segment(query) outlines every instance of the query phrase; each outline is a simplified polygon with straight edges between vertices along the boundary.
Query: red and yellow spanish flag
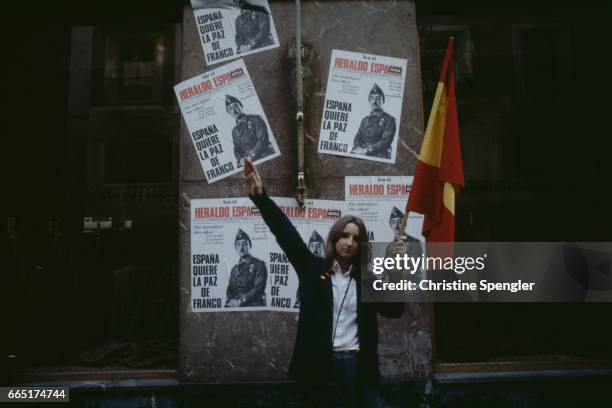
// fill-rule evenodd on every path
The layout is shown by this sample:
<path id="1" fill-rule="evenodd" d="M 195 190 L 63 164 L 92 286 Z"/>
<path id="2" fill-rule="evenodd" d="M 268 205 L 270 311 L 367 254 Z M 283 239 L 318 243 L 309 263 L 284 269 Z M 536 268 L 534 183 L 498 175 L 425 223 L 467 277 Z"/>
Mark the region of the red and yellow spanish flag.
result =
<path id="1" fill-rule="evenodd" d="M 454 242 L 455 206 L 455 197 L 464 185 L 464 180 L 455 93 L 455 82 L 452 55 L 454 38 L 450 37 L 445 55 L 442 70 L 416 168 L 415 175 L 406 209 L 408 211 L 414 211 L 425 215 L 422 233 L 428 242 Z"/>

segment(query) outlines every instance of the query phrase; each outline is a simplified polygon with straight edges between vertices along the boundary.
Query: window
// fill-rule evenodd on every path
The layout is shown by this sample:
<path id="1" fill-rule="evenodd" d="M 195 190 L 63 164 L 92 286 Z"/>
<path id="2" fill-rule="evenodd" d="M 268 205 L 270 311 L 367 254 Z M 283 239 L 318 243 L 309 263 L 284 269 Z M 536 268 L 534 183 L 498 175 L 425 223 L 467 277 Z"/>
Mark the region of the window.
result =
<path id="1" fill-rule="evenodd" d="M 564 84 L 568 82 L 570 77 L 569 54 L 569 34 L 567 29 L 562 26 L 535 24 L 528 25 L 518 24 L 513 27 L 513 45 L 515 56 L 515 67 L 518 74 L 517 77 L 520 94 L 524 96 L 543 96 L 558 95 L 567 92 L 567 88 Z"/>
<path id="2" fill-rule="evenodd" d="M 600 203 L 609 202 L 609 194 L 600 190 L 606 184 L 605 150 L 609 115 L 604 121 L 600 107 L 607 103 L 596 87 L 585 87 L 576 79 L 587 77 L 590 71 L 603 73 L 597 64 L 601 56 L 594 45 L 603 34 L 589 36 L 575 33 L 598 31 L 594 26 L 587 29 L 574 21 L 574 27 L 550 16 L 505 16 L 489 17 L 486 10 L 479 10 L 472 15 L 463 15 L 458 11 L 445 16 L 419 16 L 425 119 L 429 114 L 446 44 L 450 34 L 456 37 L 455 63 L 459 117 L 466 181 L 465 190 L 457 197 L 457 241 L 610 241 L 610 218 Z M 528 362 L 532 368 L 555 362 L 555 369 L 567 364 L 579 364 L 583 367 L 609 367 L 612 360 L 612 332 L 602 329 L 601 317 L 610 314 L 612 304 L 435 304 L 435 350 L 437 363 L 479 363 Z M 599 115 L 591 114 L 590 109 L 598 111 Z"/>
<path id="3" fill-rule="evenodd" d="M 108 139 L 101 147 L 104 153 L 103 168 L 103 184 L 140 183 L 169 183 L 173 181 L 173 150 L 171 135 L 150 136 L 146 135 L 126 135 L 120 138 L 114 137 Z"/>
<path id="4" fill-rule="evenodd" d="M 24 124 L 32 120 L 32 111 L 25 109 L 18 119 L 20 137 L 11 142 L 16 167 L 30 162 L 29 171 L 14 176 L 15 184 L 28 194 L 11 194 L 8 233 L 10 302 L 15 311 L 6 330 L 10 353 L 14 356 L 12 369 L 18 371 L 86 371 L 138 369 L 171 369 L 177 366 L 178 332 L 178 136 L 181 124 L 172 89 L 176 61 L 173 44 L 180 44 L 180 25 L 170 23 L 144 27 L 75 26 L 63 31 L 51 26 L 46 33 L 54 46 L 40 53 L 48 62 L 47 71 L 64 73 L 65 77 L 49 82 L 52 89 L 43 89 L 45 109 L 37 110 L 36 120 L 44 124 L 44 133 Z M 21 39 L 34 57 L 38 55 L 40 33 Z M 14 77 L 15 83 L 28 83 L 34 67 Z M 36 66 L 33 58 L 22 62 L 26 68 Z M 31 161 L 32 149 L 42 152 Z"/>
<path id="5" fill-rule="evenodd" d="M 462 84 L 470 79 L 473 74 L 472 63 L 473 65 L 473 45 L 471 38 L 469 27 L 465 26 L 450 26 L 433 24 L 428 22 L 420 24 L 419 28 L 419 32 L 421 43 L 421 56 L 423 96 L 424 109 L 427 113 L 431 107 L 439 79 L 441 66 L 443 60 L 449 37 L 454 36 L 455 38 L 454 58 L 455 66 L 455 77 L 457 84 Z"/>
<path id="6" fill-rule="evenodd" d="M 163 104 L 168 96 L 168 87 L 172 85 L 172 48 L 168 29 L 163 27 L 148 27 L 141 29 L 132 28 L 128 29 L 106 28 L 102 27 L 96 30 L 96 53 L 95 57 L 98 68 L 96 72 L 96 103 L 100 106 L 127 105 L 140 105 Z"/>

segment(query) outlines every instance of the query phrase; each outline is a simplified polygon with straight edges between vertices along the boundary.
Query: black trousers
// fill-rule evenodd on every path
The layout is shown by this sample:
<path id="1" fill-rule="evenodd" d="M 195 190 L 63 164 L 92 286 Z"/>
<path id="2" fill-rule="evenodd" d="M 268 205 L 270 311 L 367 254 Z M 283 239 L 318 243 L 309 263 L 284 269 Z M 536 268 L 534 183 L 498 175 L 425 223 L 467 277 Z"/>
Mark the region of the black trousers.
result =
<path id="1" fill-rule="evenodd" d="M 374 385 L 368 384 L 361 379 L 359 375 L 360 369 L 359 352 L 333 352 L 332 377 L 332 383 L 327 385 L 320 386 L 315 389 L 301 389 L 305 394 L 304 405 L 309 407 L 334 408 L 378 408 L 383 406 L 379 396 L 379 388 Z"/>

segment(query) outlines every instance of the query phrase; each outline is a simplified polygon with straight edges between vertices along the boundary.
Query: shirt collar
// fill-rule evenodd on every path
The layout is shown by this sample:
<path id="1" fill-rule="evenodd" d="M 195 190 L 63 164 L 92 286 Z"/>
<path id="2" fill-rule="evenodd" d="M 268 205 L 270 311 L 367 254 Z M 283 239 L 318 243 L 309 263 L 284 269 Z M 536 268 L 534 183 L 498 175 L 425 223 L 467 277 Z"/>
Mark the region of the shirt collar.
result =
<path id="1" fill-rule="evenodd" d="M 346 277 L 348 277 L 351 273 L 353 265 L 351 264 L 346 272 L 343 273 L 340 265 L 335 259 L 333 262 L 333 269 L 335 273 L 338 273 L 343 275 Z"/>

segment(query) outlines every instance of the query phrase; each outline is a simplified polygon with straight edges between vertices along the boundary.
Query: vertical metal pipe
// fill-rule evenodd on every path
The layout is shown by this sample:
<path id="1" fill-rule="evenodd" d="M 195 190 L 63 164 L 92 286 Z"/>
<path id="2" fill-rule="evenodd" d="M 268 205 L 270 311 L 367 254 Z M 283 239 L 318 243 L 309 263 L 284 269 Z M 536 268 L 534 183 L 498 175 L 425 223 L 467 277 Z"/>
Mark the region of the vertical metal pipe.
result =
<path id="1" fill-rule="evenodd" d="M 300 0 L 296 0 L 296 39 L 295 43 L 296 73 L 296 116 L 297 126 L 298 148 L 298 169 L 297 182 L 298 180 L 296 200 L 301 208 L 304 204 L 306 186 L 305 181 L 304 150 L 304 120 L 303 105 L 304 101 L 303 94 L 303 78 L 302 55 L 301 32 L 301 4 Z"/>

